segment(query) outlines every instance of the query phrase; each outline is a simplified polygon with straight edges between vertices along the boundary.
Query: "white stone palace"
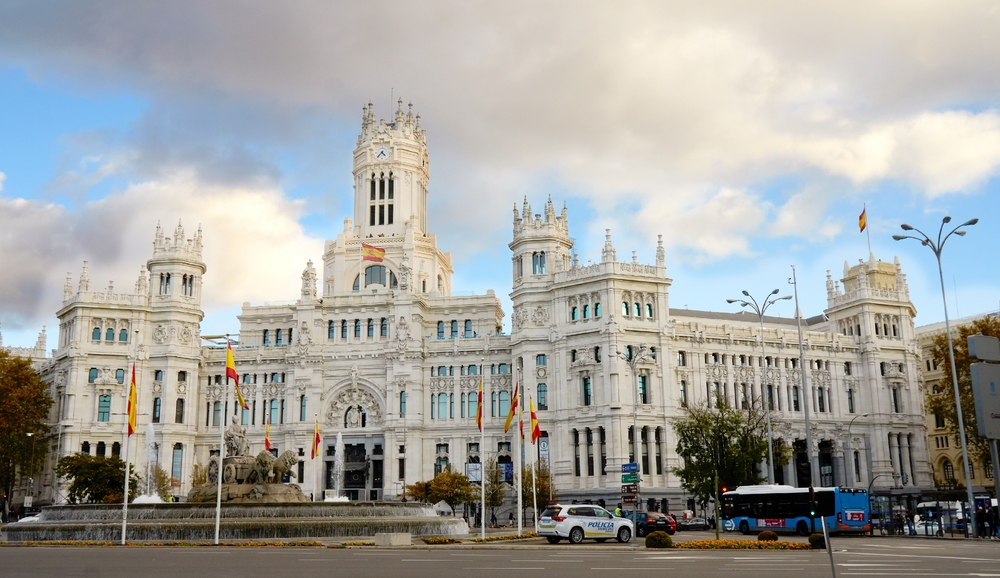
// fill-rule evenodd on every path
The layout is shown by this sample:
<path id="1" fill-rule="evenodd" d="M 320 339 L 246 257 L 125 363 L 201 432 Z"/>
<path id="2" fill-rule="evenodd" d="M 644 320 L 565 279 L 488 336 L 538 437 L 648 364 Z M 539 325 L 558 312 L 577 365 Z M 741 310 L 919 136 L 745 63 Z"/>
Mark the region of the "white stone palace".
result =
<path id="1" fill-rule="evenodd" d="M 52 388 L 52 455 L 34 484 L 36 505 L 60 501 L 52 471 L 56 456 L 80 452 L 102 455 L 121 454 L 129 367 L 137 359 L 141 424 L 131 447 L 144 445 L 145 424 L 152 421 L 161 465 L 171 475 L 178 497 L 189 492 L 192 468 L 219 450 L 219 423 L 234 414 L 246 429 L 255 453 L 262 449 L 267 420 L 273 448 L 302 455 L 295 481 L 317 500 L 333 487 L 334 440 L 339 432 L 345 444 L 344 492 L 353 499 L 399 499 L 403 484 L 429 479 L 446 464 L 465 472 L 467 464 L 495 457 L 510 464 L 515 444 L 502 430 L 515 380 L 536 400 L 543 437 L 537 451 L 550 462 L 560 498 L 620 501 L 620 465 L 631 460 L 633 410 L 639 427 L 643 498 L 676 512 L 688 506 L 673 468 L 679 466 L 670 420 L 684 414 L 684 406 L 723 399 L 740 408 L 762 398 L 762 366 L 766 367 L 775 437 L 794 448 L 792 464 L 776 471 L 777 482 L 808 486 L 811 475 L 805 460 L 804 406 L 810 405 L 820 484 L 917 491 L 932 487 L 912 305 L 901 266 L 873 258 L 844 266 L 841 280 L 826 279 L 828 306 L 823 313 L 803 320 L 805 367 L 800 367 L 795 318 L 764 318 L 765 360 L 761 359 L 759 318 L 754 314 L 671 309 L 664 249 L 658 241 L 654 265 L 618 257 L 609 231 L 598 263 L 581 266 L 571 239 L 566 206 L 557 211 L 550 198 L 536 214 L 527 200 L 513 212 L 511 333 L 502 335 L 504 312 L 496 295 L 454 296 L 451 255 L 438 247 L 427 210 L 429 164 L 425 130 L 401 101 L 393 119 L 376 121 L 371 104 L 365 107 L 354 157 L 354 212 L 335 239 L 325 242 L 321 275 L 309 260 L 297 300 L 244 306 L 233 339 L 236 367 L 251 409 L 239 410 L 225 386 L 225 339 L 201 337 L 201 293 L 206 273 L 200 230 L 189 238 L 180 223 L 170 236 L 157 226 L 152 255 L 132 288 L 93 288 L 85 265 L 79 279 L 66 278 L 57 349 L 46 359 L 44 338 L 31 354 Z M 486 440 L 484 448 L 474 421 L 480 376 L 484 377 Z M 638 363 L 636 377 L 618 353 L 637 353 L 643 345 L 651 355 Z M 317 418 L 324 438 L 320 457 L 309 459 L 311 439 Z M 382 262 L 362 259 L 362 243 L 384 250 Z M 804 370 L 810 394 L 800 388 Z"/>

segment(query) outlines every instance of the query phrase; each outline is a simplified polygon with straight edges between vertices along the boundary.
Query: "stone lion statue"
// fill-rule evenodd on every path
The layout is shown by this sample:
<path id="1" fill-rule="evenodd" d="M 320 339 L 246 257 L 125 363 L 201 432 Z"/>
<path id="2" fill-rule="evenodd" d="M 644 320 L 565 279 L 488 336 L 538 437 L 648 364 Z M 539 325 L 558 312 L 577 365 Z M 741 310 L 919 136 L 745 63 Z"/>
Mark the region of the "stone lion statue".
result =
<path id="1" fill-rule="evenodd" d="M 287 473 L 291 475 L 295 466 L 298 462 L 298 457 L 295 451 L 291 450 L 287 450 L 277 457 L 273 456 L 270 452 L 264 450 L 257 455 L 256 462 L 254 467 L 257 475 L 256 478 L 260 483 L 279 483 L 282 476 Z"/>

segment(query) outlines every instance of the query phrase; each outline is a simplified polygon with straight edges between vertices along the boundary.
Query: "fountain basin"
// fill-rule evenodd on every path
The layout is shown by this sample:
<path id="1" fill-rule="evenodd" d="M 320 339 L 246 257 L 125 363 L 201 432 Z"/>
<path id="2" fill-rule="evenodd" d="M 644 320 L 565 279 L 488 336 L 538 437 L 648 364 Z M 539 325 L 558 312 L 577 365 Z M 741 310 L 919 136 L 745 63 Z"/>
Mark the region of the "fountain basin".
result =
<path id="1" fill-rule="evenodd" d="M 431 505 L 410 503 L 366 502 L 340 503 L 311 502 L 280 504 L 224 504 L 221 509 L 220 540 L 270 540 L 345 537 L 370 537 L 378 533 L 409 533 L 415 536 L 442 535 L 459 537 L 468 534 L 468 526 L 462 518 L 436 516 Z M 90 505 L 56 506 L 43 508 L 38 521 L 6 525 L 2 530 L 2 539 L 11 542 L 62 540 L 119 540 L 121 536 L 121 505 L 94 504 Z M 130 503 L 126 539 L 130 541 L 204 541 L 213 539 L 215 526 L 215 504 L 164 503 L 136 505 Z"/>

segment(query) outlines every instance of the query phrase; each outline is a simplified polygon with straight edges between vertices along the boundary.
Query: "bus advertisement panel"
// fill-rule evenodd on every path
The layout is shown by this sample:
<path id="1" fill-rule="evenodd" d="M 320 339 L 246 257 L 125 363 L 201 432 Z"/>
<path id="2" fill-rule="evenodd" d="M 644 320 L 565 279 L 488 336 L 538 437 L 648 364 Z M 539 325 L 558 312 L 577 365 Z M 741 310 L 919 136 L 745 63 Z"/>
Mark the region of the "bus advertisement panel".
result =
<path id="1" fill-rule="evenodd" d="M 839 488 L 815 488 L 815 518 L 810 518 L 811 509 L 809 488 L 798 488 L 782 485 L 761 485 L 757 486 L 743 486 L 722 495 L 722 516 L 724 527 L 727 531 L 739 531 L 745 534 L 767 530 L 807 535 L 821 527 L 818 517 L 823 516 L 830 531 L 836 533 L 866 532 L 870 530 L 870 516 L 867 490 L 861 489 Z"/>

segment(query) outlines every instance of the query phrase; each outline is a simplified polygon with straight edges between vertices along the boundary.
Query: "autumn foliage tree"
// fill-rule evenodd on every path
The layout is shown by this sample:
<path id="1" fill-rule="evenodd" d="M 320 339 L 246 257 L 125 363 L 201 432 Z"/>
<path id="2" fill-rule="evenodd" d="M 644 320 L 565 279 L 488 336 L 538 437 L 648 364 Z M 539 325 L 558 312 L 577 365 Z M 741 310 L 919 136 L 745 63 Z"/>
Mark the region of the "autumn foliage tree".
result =
<path id="1" fill-rule="evenodd" d="M 456 506 L 473 500 L 473 487 L 466 475 L 451 470 L 450 466 L 439 473 L 430 481 L 421 481 L 405 487 L 406 495 L 411 499 L 435 503 L 442 501 L 446 503 L 454 510 Z"/>
<path id="2" fill-rule="evenodd" d="M 527 464 L 522 468 L 521 481 L 521 488 L 523 499 L 523 505 L 525 510 L 532 506 L 533 492 L 539 510 L 543 510 L 549 502 L 551 495 L 551 500 L 557 500 L 556 490 L 552 486 L 551 473 L 549 469 L 547 460 L 543 460 L 538 461 L 535 467 L 534 478 L 534 488 L 532 484 L 532 464 Z"/>
<path id="3" fill-rule="evenodd" d="M 979 436 L 971 380 L 971 361 L 968 350 L 968 336 L 981 334 L 1000 338 L 1000 320 L 996 317 L 984 317 L 953 329 L 952 335 L 965 432 L 969 448 L 970 460 L 985 462 L 990 461 L 990 452 L 988 440 Z M 926 407 L 931 413 L 944 418 L 948 432 L 953 436 L 955 447 L 960 446 L 959 433 L 951 365 L 948 353 L 947 335 L 943 333 L 936 337 L 930 351 L 933 362 L 944 369 L 944 378 L 940 384 L 926 394 Z"/>
<path id="4" fill-rule="evenodd" d="M 52 401 L 48 393 L 48 386 L 31 366 L 30 360 L 10 355 L 7 351 L 0 349 L 0 488 L 5 496 L 11 496 L 18 475 L 26 476 L 30 473 L 39 473 L 47 455 L 48 443 L 44 440 L 49 430 L 45 423 Z M 5 499 L 3 505 L 4 519 L 11 506 Z"/>
<path id="5" fill-rule="evenodd" d="M 78 453 L 60 458 L 57 465 L 56 474 L 69 480 L 68 496 L 70 503 L 121 503 L 124 493 L 125 462 L 116 456 L 107 457 Z M 134 467 L 130 467 L 131 472 L 129 498 L 131 502 L 136 495 L 140 485 L 140 481 L 135 472 Z"/>

